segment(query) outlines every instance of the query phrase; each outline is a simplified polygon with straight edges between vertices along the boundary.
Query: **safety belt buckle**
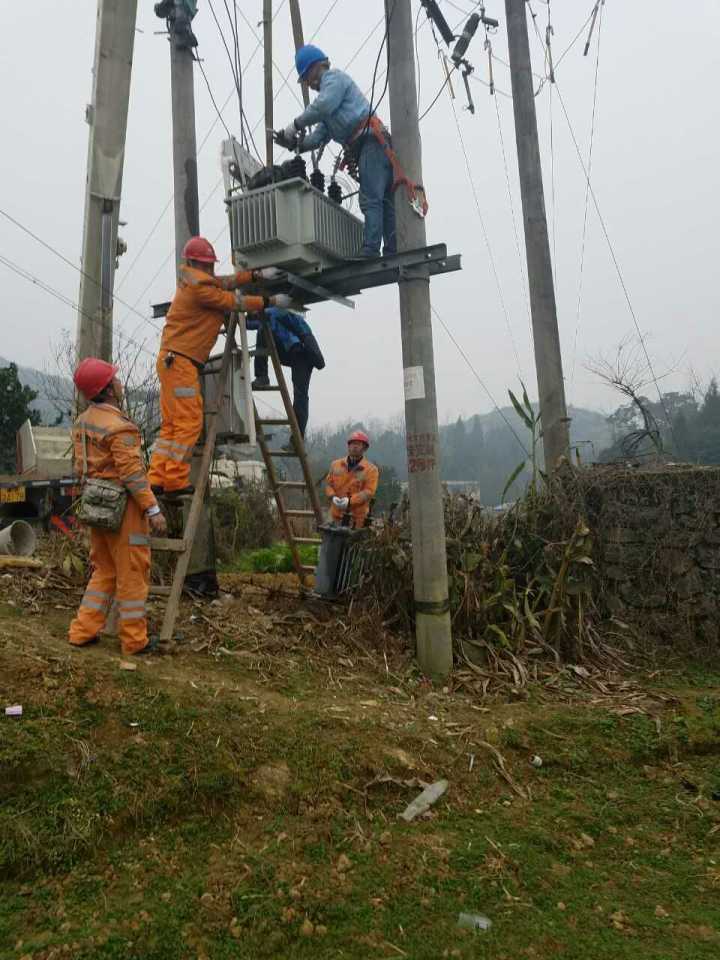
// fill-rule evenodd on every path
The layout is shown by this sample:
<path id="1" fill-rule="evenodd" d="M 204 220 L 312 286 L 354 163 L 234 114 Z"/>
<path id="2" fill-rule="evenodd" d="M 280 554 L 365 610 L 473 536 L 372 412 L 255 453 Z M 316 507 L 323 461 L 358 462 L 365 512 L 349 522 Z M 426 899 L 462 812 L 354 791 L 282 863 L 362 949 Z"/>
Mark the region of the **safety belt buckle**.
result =
<path id="1" fill-rule="evenodd" d="M 171 367 L 175 359 L 175 354 L 172 352 L 167 352 L 164 360 L 164 364 L 167 369 Z"/>

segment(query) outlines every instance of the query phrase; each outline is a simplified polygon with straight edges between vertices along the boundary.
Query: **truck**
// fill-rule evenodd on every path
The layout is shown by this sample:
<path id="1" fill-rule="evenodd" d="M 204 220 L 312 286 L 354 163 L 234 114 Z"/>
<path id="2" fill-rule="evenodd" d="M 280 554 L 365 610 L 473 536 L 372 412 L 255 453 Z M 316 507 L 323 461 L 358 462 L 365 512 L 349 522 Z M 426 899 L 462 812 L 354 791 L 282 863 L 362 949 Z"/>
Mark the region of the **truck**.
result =
<path id="1" fill-rule="evenodd" d="M 79 492 L 78 480 L 73 474 L 71 435 L 68 427 L 33 426 L 27 419 L 16 433 L 16 475 L 0 475 L 0 528 L 20 519 L 42 527 L 47 531 L 54 528 L 66 531 L 73 524 L 72 502 Z"/>

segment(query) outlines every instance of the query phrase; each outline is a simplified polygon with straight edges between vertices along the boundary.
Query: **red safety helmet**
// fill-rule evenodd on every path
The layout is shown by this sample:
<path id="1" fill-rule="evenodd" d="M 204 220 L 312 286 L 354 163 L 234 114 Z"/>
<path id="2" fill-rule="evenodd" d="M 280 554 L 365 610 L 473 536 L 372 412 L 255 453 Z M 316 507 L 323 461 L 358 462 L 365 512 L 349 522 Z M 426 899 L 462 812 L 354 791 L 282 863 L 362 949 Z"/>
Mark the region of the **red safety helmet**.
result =
<path id="1" fill-rule="evenodd" d="M 348 438 L 348 444 L 352 442 L 357 441 L 362 443 L 368 448 L 370 444 L 370 440 L 367 434 L 362 431 L 357 430 L 353 432 Z"/>
<path id="2" fill-rule="evenodd" d="M 74 374 L 73 379 L 76 386 L 89 401 L 104 390 L 117 374 L 119 367 L 98 358 L 90 357 L 81 361 Z"/>
<path id="3" fill-rule="evenodd" d="M 213 246 L 206 238 L 199 236 L 189 238 L 182 251 L 182 257 L 186 260 L 193 260 L 204 263 L 211 263 L 218 262 Z"/>

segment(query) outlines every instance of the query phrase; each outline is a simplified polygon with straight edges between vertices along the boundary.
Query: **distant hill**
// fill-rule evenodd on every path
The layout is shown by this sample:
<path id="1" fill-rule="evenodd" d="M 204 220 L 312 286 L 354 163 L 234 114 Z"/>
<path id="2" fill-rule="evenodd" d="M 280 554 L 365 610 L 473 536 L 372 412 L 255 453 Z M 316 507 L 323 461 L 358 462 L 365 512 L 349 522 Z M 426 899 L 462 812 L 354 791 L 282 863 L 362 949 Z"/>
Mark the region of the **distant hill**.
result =
<path id="1" fill-rule="evenodd" d="M 520 464 L 529 459 L 531 442 L 529 433 L 513 408 L 509 406 L 499 411 L 462 418 L 440 426 L 441 480 L 479 487 L 483 503 L 490 505 L 518 496 L 527 480 L 528 470 L 521 474 L 513 486 L 504 494 L 506 482 Z M 402 421 L 393 422 L 377 420 L 365 423 L 351 422 L 311 432 L 307 441 L 309 455 L 312 459 L 314 472 L 319 476 L 332 459 L 344 454 L 347 434 L 357 428 L 365 428 L 372 438 L 370 458 L 381 467 L 392 467 L 400 480 L 407 479 L 406 446 Z M 571 442 L 583 462 L 594 462 L 612 441 L 610 429 L 603 413 L 571 406 Z M 538 460 L 542 459 L 542 442 L 537 449 Z"/>
<path id="2" fill-rule="evenodd" d="M 50 425 L 56 425 L 60 411 L 65 415 L 59 425 L 70 422 L 70 407 L 73 395 L 73 385 L 69 379 L 39 371 L 33 368 L 18 366 L 18 374 L 21 384 L 30 388 L 38 393 L 38 397 L 32 405 L 41 415 L 43 424 Z M 0 367 L 6 367 L 13 361 L 0 357 Z"/>
<path id="3" fill-rule="evenodd" d="M 528 449 L 530 442 L 529 434 L 512 406 L 507 406 L 498 411 L 461 418 L 440 427 L 441 466 L 443 480 L 478 484 L 485 504 L 493 504 L 502 501 L 505 483 L 514 470 L 527 456 L 521 445 Z M 371 458 L 380 465 L 393 468 L 401 481 L 407 478 L 406 448 L 402 420 L 391 421 L 374 420 L 367 423 L 347 423 L 311 432 L 306 443 L 315 468 L 320 476 L 332 459 L 343 454 L 348 431 L 363 426 L 372 436 Z M 69 423 L 73 389 L 71 380 L 19 366 L 20 381 L 40 394 L 33 405 L 41 414 L 43 423 L 55 425 L 60 407 L 68 407 L 63 423 Z M 584 408 L 570 407 L 572 447 L 578 449 L 582 462 L 598 461 L 601 452 L 612 444 L 611 432 L 605 414 Z M 518 496 L 527 473 L 504 496 Z M 10 362 L 0 357 L 0 367 Z"/>

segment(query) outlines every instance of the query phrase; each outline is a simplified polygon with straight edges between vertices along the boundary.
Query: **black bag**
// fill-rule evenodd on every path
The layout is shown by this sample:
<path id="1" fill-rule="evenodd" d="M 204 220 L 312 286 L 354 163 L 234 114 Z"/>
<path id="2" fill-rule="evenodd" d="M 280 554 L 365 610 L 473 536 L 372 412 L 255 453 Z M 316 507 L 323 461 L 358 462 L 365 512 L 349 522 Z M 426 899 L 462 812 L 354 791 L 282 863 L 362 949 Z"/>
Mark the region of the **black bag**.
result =
<path id="1" fill-rule="evenodd" d="M 314 368 L 318 370 L 324 369 L 325 365 L 325 360 L 317 340 L 304 319 L 303 322 L 308 327 L 307 331 L 299 330 L 294 329 L 286 320 L 281 317 L 277 317 L 276 320 L 298 339 L 302 345 L 303 349 L 311 360 Z"/>
<path id="2" fill-rule="evenodd" d="M 310 332 L 300 337 L 303 348 L 311 359 L 315 369 L 320 370 L 324 369 L 325 365 L 325 361 L 318 343 L 314 335 Z"/>

